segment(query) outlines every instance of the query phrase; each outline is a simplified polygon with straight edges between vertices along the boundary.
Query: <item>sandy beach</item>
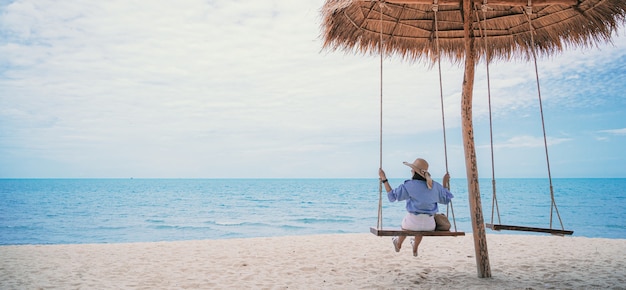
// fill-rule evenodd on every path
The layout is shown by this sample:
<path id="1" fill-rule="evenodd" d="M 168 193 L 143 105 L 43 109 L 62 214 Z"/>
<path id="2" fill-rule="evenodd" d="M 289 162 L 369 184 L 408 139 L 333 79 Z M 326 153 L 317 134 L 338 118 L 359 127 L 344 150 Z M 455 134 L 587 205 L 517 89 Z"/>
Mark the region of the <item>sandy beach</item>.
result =
<path id="1" fill-rule="evenodd" d="M 488 235 L 489 254 L 493 278 L 477 278 L 472 234 L 462 237 L 424 237 L 418 256 L 413 258 L 408 240 L 398 254 L 394 251 L 389 237 L 379 237 L 369 234 L 346 234 L 193 241 L 113 244 L 46 245 L 0 246 L 0 289 L 7 289 L 432 289 L 626 289 L 626 239 L 514 235 Z"/>

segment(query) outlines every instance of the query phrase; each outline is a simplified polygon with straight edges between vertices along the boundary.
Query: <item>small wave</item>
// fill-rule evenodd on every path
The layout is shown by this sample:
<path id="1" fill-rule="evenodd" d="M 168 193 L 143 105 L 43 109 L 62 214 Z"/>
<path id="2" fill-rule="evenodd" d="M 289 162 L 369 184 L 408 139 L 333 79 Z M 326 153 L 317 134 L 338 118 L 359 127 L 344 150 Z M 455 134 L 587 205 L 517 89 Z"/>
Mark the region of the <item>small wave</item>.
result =
<path id="1" fill-rule="evenodd" d="M 1 226 L 0 229 L 3 228 L 13 230 L 33 230 L 42 229 L 44 228 L 40 226 L 28 225 L 3 225 L 5 226 Z"/>
<path id="2" fill-rule="evenodd" d="M 610 229 L 626 229 L 626 225 L 609 224 L 607 224 L 606 227 Z"/>
<path id="3" fill-rule="evenodd" d="M 215 221 L 211 222 L 208 222 L 215 225 L 222 226 L 240 226 L 244 224 L 246 222 L 228 221 Z"/>
<path id="4" fill-rule="evenodd" d="M 232 227 L 271 227 L 271 225 L 267 224 L 267 223 L 253 222 L 238 222 L 232 221 L 234 222 L 227 222 L 217 221 L 212 223 L 217 226 Z"/>
<path id="5" fill-rule="evenodd" d="M 209 227 L 192 226 L 178 225 L 156 225 L 150 227 L 159 230 L 165 230 L 169 229 L 178 230 L 208 230 L 211 228 Z"/>
<path id="6" fill-rule="evenodd" d="M 279 228 L 287 230 L 294 230 L 303 229 L 307 229 L 308 227 L 299 226 L 295 225 L 283 225 L 279 226 Z"/>
<path id="7" fill-rule="evenodd" d="M 344 218 L 303 218 L 294 220 L 296 222 L 308 224 L 319 223 L 345 223 L 352 222 L 352 219 Z"/>
<path id="8" fill-rule="evenodd" d="M 101 226 L 93 229 L 94 230 L 120 230 L 130 228 L 126 226 Z"/>

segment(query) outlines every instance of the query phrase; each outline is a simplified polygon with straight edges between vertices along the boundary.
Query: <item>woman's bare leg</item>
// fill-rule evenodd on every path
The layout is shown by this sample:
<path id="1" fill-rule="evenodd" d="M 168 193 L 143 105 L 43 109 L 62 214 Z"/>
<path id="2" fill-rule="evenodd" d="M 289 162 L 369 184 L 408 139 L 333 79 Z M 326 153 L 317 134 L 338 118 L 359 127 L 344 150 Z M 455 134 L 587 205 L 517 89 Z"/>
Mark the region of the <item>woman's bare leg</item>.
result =
<path id="1" fill-rule="evenodd" d="M 415 235 L 417 236 L 414 236 L 413 249 L 413 255 L 416 256 L 418 255 L 418 247 L 422 240 L 423 236 L 419 235 Z"/>
<path id="2" fill-rule="evenodd" d="M 392 239 L 392 243 L 393 241 L 394 245 L 396 252 L 399 252 L 401 248 L 402 244 L 406 238 L 406 236 L 394 236 Z"/>
<path id="3" fill-rule="evenodd" d="M 406 238 L 406 236 L 399 236 L 398 239 L 398 248 L 401 248 L 401 246 Z"/>

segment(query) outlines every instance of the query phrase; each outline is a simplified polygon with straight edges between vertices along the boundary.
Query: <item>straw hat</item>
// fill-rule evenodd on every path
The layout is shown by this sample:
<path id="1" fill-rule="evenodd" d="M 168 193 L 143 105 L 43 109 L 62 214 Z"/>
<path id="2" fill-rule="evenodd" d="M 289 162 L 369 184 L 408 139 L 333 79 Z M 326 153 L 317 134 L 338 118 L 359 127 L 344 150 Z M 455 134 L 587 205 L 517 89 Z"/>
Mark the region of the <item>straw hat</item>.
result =
<path id="1" fill-rule="evenodd" d="M 427 161 L 421 158 L 417 158 L 413 163 L 403 162 L 403 164 L 408 166 L 412 168 L 414 172 L 415 172 L 421 176 L 426 179 L 427 183 L 429 189 L 432 189 L 432 179 L 430 174 L 428 170 L 429 165 Z"/>

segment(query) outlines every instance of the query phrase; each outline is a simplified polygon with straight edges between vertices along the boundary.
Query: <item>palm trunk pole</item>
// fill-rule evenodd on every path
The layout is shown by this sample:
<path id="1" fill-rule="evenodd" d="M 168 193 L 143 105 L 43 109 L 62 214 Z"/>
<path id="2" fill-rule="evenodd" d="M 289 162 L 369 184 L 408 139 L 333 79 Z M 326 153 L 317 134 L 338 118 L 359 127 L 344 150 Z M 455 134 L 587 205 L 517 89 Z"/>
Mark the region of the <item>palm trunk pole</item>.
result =
<path id="1" fill-rule="evenodd" d="M 470 212 L 471 217 L 478 277 L 481 278 L 487 278 L 491 277 L 491 273 L 489 261 L 486 237 L 479 186 L 477 164 L 473 132 L 472 109 L 473 88 L 474 84 L 476 55 L 474 48 L 474 40 L 473 35 L 471 35 L 473 19 L 472 0 L 463 0 L 464 28 L 465 49 L 466 53 L 464 78 L 463 83 L 461 106 L 463 137 L 469 200 Z"/>

